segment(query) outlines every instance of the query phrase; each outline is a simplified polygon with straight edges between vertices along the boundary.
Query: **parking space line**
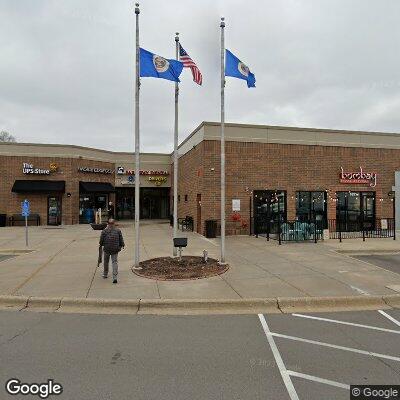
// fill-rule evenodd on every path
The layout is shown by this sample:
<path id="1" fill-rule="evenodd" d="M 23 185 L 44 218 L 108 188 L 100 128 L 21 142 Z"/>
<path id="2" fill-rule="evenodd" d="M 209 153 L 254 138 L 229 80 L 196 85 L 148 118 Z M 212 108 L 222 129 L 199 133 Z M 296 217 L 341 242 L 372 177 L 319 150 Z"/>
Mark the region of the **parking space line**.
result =
<path id="1" fill-rule="evenodd" d="M 380 331 L 388 333 L 400 334 L 400 330 L 395 330 L 377 327 L 375 326 L 366 325 L 337 320 L 325 318 L 312 316 L 301 314 L 294 313 L 293 316 L 298 317 L 310 319 L 320 321 L 333 323 L 352 326 L 362 328 Z M 397 324 L 400 326 L 400 323 Z"/>
<path id="2" fill-rule="evenodd" d="M 302 378 L 307 380 L 316 382 L 328 385 L 345 389 L 349 390 L 350 389 L 350 385 L 322 378 L 310 375 L 297 372 L 293 371 L 287 371 L 290 376 L 292 376 Z"/>
<path id="3" fill-rule="evenodd" d="M 297 337 L 276 333 L 270 332 L 269 334 L 275 337 L 278 337 L 295 341 L 304 342 L 304 343 L 313 344 L 325 347 L 327 347 L 347 351 L 360 354 L 372 356 L 391 360 L 396 361 L 400 361 L 400 357 L 398 357 L 377 353 L 362 350 L 348 347 L 331 344 L 307 339 L 299 337 Z"/>
<path id="4" fill-rule="evenodd" d="M 384 316 L 392 322 L 398 326 L 400 326 L 400 322 L 394 318 L 393 317 L 382 310 L 378 310 L 379 313 Z"/>
<path id="5" fill-rule="evenodd" d="M 289 375 L 272 335 L 266 320 L 263 314 L 258 314 L 258 316 L 269 344 L 274 357 L 283 380 L 291 400 L 299 400 L 299 398 Z"/>

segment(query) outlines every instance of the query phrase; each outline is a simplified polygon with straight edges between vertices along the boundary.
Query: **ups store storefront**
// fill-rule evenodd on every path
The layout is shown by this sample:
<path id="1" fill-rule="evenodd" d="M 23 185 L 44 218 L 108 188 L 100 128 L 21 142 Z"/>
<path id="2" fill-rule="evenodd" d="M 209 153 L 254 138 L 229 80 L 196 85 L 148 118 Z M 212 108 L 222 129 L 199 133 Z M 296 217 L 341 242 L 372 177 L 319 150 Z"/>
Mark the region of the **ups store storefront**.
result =
<path id="1" fill-rule="evenodd" d="M 21 215 L 21 203 L 26 199 L 30 200 L 31 210 L 30 225 L 51 225 L 86 224 L 94 221 L 96 211 L 100 208 L 105 221 L 109 202 L 113 202 L 115 217 L 123 219 L 134 218 L 134 185 L 135 179 L 133 171 L 134 153 L 114 152 L 71 145 L 32 144 L 14 143 L 0 143 L 0 214 L 6 214 L 6 222 L 11 225 L 24 225 Z M 141 154 L 142 171 L 140 175 L 141 191 L 141 218 L 167 218 L 169 214 L 170 154 Z"/>

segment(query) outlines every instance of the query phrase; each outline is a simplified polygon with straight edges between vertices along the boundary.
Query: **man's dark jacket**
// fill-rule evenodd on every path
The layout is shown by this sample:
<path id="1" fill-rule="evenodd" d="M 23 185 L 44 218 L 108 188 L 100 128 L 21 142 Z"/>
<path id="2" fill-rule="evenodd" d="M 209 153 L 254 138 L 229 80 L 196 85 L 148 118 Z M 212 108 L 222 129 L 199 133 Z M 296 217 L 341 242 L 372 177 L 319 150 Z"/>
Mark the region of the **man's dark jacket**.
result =
<path id="1" fill-rule="evenodd" d="M 122 234 L 120 229 L 114 227 L 110 228 L 111 227 L 106 227 L 102 232 L 100 238 L 99 244 L 104 247 L 104 252 L 110 254 L 115 254 L 119 252 L 121 248 L 125 246 Z"/>

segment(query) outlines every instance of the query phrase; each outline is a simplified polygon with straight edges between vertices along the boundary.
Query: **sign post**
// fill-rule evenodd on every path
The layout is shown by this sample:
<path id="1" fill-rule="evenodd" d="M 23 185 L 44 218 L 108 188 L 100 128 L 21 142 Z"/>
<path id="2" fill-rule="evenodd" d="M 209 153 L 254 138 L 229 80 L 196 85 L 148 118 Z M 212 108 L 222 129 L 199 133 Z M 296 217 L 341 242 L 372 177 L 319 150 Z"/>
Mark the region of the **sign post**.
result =
<path id="1" fill-rule="evenodd" d="M 28 217 L 30 214 L 30 205 L 29 200 L 25 199 L 21 204 L 21 214 L 24 218 L 25 216 L 25 233 L 26 247 L 28 247 Z"/>

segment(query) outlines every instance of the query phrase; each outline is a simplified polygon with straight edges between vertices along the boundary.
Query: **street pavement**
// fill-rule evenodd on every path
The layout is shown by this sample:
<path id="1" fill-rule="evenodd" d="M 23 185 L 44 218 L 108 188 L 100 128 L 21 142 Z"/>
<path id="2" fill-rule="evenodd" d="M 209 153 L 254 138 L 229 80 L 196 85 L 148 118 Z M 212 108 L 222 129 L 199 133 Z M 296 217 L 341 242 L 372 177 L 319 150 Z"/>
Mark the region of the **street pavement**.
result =
<path id="1" fill-rule="evenodd" d="M 286 243 L 280 246 L 274 241 L 267 242 L 265 238 L 245 236 L 227 237 L 226 243 L 227 261 L 231 267 L 224 275 L 203 279 L 182 282 L 158 281 L 136 276 L 131 270 L 134 253 L 134 228 L 131 222 L 121 222 L 121 229 L 125 237 L 126 248 L 119 256 L 120 272 L 118 285 L 112 285 L 110 281 L 101 279 L 101 267 L 97 269 L 99 231 L 94 231 L 87 225 L 53 227 L 29 227 L 30 248 L 34 251 L 26 253 L 24 228 L 18 227 L 0 228 L 0 255 L 17 254 L 14 258 L 0 261 L 0 295 L 24 295 L 28 296 L 133 299 L 227 299 L 284 297 L 388 295 L 399 293 L 395 289 L 400 286 L 400 274 L 353 258 L 338 251 L 366 250 L 370 251 L 379 250 L 400 252 L 400 244 L 390 239 L 347 240 L 342 242 L 331 240 L 320 243 Z M 141 260 L 172 254 L 172 230 L 168 223 L 145 222 L 141 226 Z M 184 255 L 202 255 L 203 250 L 208 250 L 209 257 L 219 258 L 219 239 L 208 239 L 196 233 L 184 231 L 179 234 L 188 237 L 189 246 L 184 250 Z"/>
<path id="2" fill-rule="evenodd" d="M 41 313 L 0 311 L 0 399 L 31 399 L 31 396 L 11 396 L 5 393 L 5 382 L 12 377 L 27 383 L 44 382 L 51 378 L 64 387 L 62 395 L 49 398 L 85 400 L 163 399 L 167 400 L 208 399 L 334 400 L 349 399 L 349 384 L 400 384 L 400 310 L 372 311 L 321 314 L 208 316 L 132 316 Z"/>

